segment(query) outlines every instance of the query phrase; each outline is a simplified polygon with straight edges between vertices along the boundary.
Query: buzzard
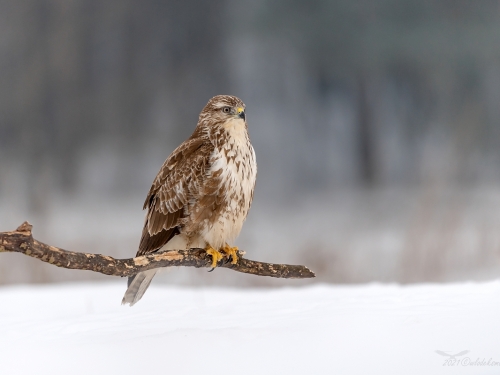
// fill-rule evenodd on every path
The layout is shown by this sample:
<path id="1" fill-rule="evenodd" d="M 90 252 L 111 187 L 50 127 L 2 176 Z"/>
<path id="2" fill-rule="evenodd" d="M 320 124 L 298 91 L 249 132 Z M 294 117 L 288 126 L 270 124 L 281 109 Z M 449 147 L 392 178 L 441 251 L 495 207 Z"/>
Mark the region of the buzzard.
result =
<path id="1" fill-rule="evenodd" d="M 147 196 L 143 208 L 147 211 L 137 256 L 175 249 L 204 248 L 212 257 L 212 269 L 224 257 L 231 257 L 233 264 L 237 261 L 237 248 L 229 245 L 239 234 L 249 211 L 252 202 L 257 170 L 255 154 L 248 135 L 244 103 L 235 96 L 219 95 L 210 99 L 199 115 L 198 123 L 192 135 L 171 153 L 166 160 L 155 178 Z M 128 288 L 121 303 L 133 305 L 141 299 L 158 269 L 140 273 L 128 279 Z"/>

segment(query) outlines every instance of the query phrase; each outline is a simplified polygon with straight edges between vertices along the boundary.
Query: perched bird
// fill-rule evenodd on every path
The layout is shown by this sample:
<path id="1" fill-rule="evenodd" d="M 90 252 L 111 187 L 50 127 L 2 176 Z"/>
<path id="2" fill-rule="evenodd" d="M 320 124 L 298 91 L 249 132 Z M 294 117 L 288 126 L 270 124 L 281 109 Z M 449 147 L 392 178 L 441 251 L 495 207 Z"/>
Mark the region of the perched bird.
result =
<path id="1" fill-rule="evenodd" d="M 233 263 L 237 263 L 237 248 L 229 245 L 239 235 L 252 203 L 257 171 L 255 153 L 248 136 L 244 102 L 235 96 L 219 95 L 210 99 L 199 115 L 198 123 L 192 135 L 171 153 L 162 166 L 151 186 L 143 207 L 147 212 L 137 256 L 169 250 L 176 250 L 194 248 L 204 248 L 212 257 L 212 269 L 224 256 L 231 257 Z M 127 290 L 121 303 L 133 305 L 141 299 L 158 269 L 154 269 L 140 273 L 129 278 Z"/>

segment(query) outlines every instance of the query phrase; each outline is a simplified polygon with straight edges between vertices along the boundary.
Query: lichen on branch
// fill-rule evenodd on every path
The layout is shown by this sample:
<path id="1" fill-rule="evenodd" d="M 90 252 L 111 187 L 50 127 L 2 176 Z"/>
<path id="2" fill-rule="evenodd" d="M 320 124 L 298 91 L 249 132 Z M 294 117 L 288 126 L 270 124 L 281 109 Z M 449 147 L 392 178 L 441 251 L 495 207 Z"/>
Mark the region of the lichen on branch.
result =
<path id="1" fill-rule="evenodd" d="M 143 271 L 158 268 L 181 266 L 201 268 L 211 268 L 212 257 L 204 249 L 196 248 L 185 250 L 174 250 L 126 259 L 117 259 L 106 255 L 68 251 L 57 247 L 48 245 L 34 239 L 32 235 L 32 225 L 25 222 L 14 231 L 0 233 L 0 252 L 17 252 L 63 268 L 72 269 L 87 270 L 113 276 L 131 276 Z M 244 252 L 239 251 L 237 263 L 233 264 L 226 258 L 220 261 L 216 266 L 231 269 L 235 271 L 260 276 L 266 276 L 278 278 L 310 278 L 315 277 L 314 273 L 304 266 L 298 265 L 274 264 L 255 261 L 244 258 Z"/>

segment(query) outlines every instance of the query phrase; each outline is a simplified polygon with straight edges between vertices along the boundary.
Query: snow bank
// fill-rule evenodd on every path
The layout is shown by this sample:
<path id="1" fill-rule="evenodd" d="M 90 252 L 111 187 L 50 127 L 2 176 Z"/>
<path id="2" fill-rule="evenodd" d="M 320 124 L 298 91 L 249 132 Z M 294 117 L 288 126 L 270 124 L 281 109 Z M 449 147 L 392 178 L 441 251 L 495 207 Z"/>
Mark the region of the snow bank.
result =
<path id="1" fill-rule="evenodd" d="M 500 374 L 500 282 L 406 286 L 373 284 L 356 286 L 330 286 L 322 285 L 297 289 L 194 289 L 153 285 L 140 303 L 131 308 L 119 305 L 126 285 L 122 283 L 74 284 L 47 286 L 14 286 L 0 289 L 0 374 L 291 374 Z"/>

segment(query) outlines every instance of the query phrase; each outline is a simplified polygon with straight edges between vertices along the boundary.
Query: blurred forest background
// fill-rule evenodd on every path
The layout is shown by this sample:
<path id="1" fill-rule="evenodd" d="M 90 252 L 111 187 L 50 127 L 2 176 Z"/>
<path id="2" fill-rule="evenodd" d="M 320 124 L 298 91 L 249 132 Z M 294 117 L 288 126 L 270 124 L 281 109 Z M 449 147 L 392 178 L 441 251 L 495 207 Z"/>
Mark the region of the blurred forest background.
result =
<path id="1" fill-rule="evenodd" d="M 307 264 L 318 273 L 316 281 L 346 283 L 375 281 L 400 282 L 475 280 L 500 277 L 500 0 L 418 0 L 254 0 L 168 1 L 152 0 L 9 0 L 0 2 L 0 231 L 12 230 L 25 220 L 31 221 L 37 239 L 68 249 L 128 257 L 136 253 L 143 221 L 142 203 L 161 162 L 193 131 L 199 113 L 210 97 L 221 93 L 239 96 L 246 104 L 251 139 L 256 150 L 259 172 L 253 208 L 237 244 L 254 260 Z M 0 283 L 43 282 L 106 278 L 89 272 L 62 270 L 16 254 L 0 255 Z M 205 270 L 183 269 L 163 273 L 162 281 L 187 285 L 304 285 L 303 281 L 270 280 L 219 269 L 209 275 Z"/>

